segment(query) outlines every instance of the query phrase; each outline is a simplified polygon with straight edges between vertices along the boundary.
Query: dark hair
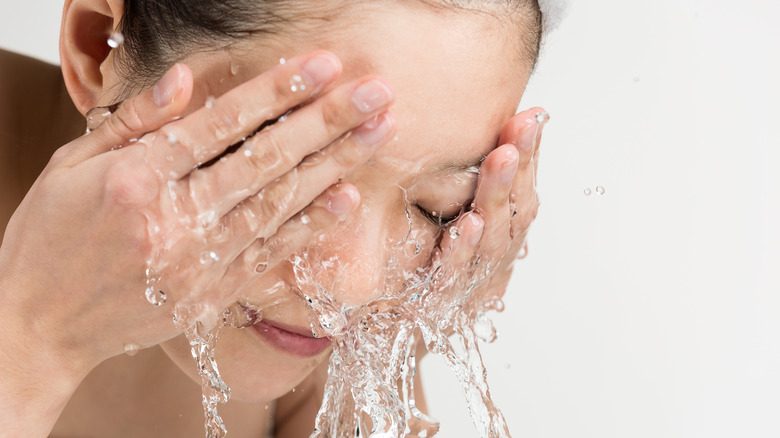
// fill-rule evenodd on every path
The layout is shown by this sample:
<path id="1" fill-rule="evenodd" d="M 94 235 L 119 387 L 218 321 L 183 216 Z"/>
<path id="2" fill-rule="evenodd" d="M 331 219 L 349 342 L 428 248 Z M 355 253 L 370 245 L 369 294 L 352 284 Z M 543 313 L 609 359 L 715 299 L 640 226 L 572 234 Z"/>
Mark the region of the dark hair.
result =
<path id="1" fill-rule="evenodd" d="M 318 21 L 329 21 L 350 4 L 358 0 L 345 0 L 316 2 L 297 0 L 124 0 L 124 14 L 118 28 L 124 36 L 124 43 L 117 55 L 117 70 L 123 74 L 127 87 L 119 94 L 125 94 L 145 88 L 151 85 L 177 61 L 198 50 L 221 48 L 244 38 L 252 36 L 269 36 L 279 33 L 292 31 Z M 533 70 L 539 54 L 542 34 L 542 14 L 537 0 L 395 0 L 400 1 L 415 1 L 439 8 L 479 11 L 487 9 L 491 12 L 501 5 L 507 15 L 520 12 L 522 26 L 528 28 L 521 31 L 520 42 Z"/>

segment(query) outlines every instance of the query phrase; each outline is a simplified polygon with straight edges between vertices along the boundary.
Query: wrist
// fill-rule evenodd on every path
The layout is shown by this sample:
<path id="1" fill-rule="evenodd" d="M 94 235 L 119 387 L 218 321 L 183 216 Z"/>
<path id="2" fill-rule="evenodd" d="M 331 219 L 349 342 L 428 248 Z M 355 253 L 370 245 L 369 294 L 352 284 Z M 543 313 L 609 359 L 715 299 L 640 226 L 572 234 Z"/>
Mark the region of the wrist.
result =
<path id="1" fill-rule="evenodd" d="M 41 336 L 41 321 L 21 304 L 19 297 L 24 296 L 25 292 L 7 278 L 0 275 L 0 368 L 4 371 L 0 377 L 0 424 L 7 428 L 0 432 L 0 436 L 47 436 L 71 396 L 91 368 L 81 361 L 72 361 L 64 346 L 56 349 L 51 340 Z"/>

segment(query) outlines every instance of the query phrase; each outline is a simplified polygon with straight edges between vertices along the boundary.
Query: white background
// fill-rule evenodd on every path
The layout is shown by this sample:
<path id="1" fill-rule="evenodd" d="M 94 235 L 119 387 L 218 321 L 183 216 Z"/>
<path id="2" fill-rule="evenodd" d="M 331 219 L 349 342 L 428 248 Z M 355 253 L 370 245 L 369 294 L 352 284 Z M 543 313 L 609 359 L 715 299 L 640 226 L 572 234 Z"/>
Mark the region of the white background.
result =
<path id="1" fill-rule="evenodd" d="M 523 107 L 542 105 L 553 114 L 542 145 L 539 186 L 543 205 L 531 235 L 529 257 L 517 264 L 516 273 L 505 300 L 508 310 L 494 318 L 501 335 L 497 343 L 483 347 L 494 397 L 506 415 L 514 437 L 710 437 L 780 437 L 780 233 L 780 175 L 776 170 L 780 161 L 780 25 L 780 3 L 769 0 L 654 0 L 586 0 L 575 2 L 566 21 L 548 38 L 539 68 L 526 93 Z M 61 1 L 50 0 L 3 1 L 0 16 L 0 46 L 55 61 Z M 443 438 L 474 436 L 457 382 L 439 359 L 425 359 L 422 365 L 433 415 L 443 420 Z M 604 186 L 606 194 L 585 196 L 584 190 Z"/>

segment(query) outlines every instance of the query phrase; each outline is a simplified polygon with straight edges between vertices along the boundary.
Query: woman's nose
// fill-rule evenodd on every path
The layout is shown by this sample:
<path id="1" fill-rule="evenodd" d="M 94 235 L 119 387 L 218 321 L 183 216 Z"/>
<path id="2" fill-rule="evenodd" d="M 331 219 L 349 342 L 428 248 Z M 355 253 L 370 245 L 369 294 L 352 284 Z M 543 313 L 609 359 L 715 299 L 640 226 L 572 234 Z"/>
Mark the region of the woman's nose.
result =
<path id="1" fill-rule="evenodd" d="M 308 252 L 311 266 L 316 273 L 317 282 L 323 287 L 340 303 L 349 306 L 361 305 L 380 297 L 385 292 L 386 267 L 388 263 L 388 250 L 389 232 L 386 221 L 381 219 L 385 215 L 376 209 L 369 206 L 362 206 L 348 219 L 320 237 L 315 244 L 310 247 Z"/>

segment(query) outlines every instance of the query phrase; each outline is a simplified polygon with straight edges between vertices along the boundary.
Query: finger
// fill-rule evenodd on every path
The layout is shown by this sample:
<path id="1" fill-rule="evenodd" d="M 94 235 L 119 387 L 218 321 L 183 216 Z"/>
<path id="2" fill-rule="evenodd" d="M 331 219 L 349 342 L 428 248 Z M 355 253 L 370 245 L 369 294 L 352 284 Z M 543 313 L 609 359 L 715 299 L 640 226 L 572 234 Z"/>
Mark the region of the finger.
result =
<path id="1" fill-rule="evenodd" d="M 526 112 L 526 117 L 520 119 L 522 123 L 518 123 L 515 128 L 517 145 L 521 155 L 520 164 L 516 174 L 511 196 L 511 207 L 513 215 L 511 226 L 510 235 L 514 237 L 519 235 L 523 242 L 527 232 L 538 213 L 539 201 L 536 189 L 536 180 L 539 150 L 543 129 L 550 117 L 542 108 L 536 108 Z"/>
<path id="2" fill-rule="evenodd" d="M 535 107 L 519 113 L 512 117 L 504 126 L 499 137 L 499 144 L 514 144 L 522 152 L 531 157 L 538 148 L 540 137 L 536 138 L 535 142 L 527 140 L 535 137 L 535 133 L 528 130 L 531 128 L 544 126 L 550 118 L 549 114 L 542 107 Z M 525 160 L 521 156 L 521 162 Z"/>
<path id="3" fill-rule="evenodd" d="M 485 222 L 483 218 L 477 213 L 473 211 L 461 215 L 457 222 L 446 229 L 439 246 L 441 251 L 439 260 L 443 263 L 456 268 L 473 261 L 477 247 L 483 234 Z"/>
<path id="4" fill-rule="evenodd" d="M 497 148 L 488 155 L 480 167 L 480 175 L 474 202 L 475 210 L 485 219 L 485 231 L 479 246 L 479 251 L 497 257 L 502 256 L 509 242 L 509 222 L 511 214 L 509 203 L 509 198 L 518 164 L 519 154 L 516 147 L 510 144 L 506 144 Z"/>
<path id="5" fill-rule="evenodd" d="M 290 109 L 307 101 L 340 75 L 342 67 L 337 57 L 329 52 L 321 51 L 315 53 L 294 58 L 269 70 L 253 79 L 237 87 L 180 121 L 165 126 L 156 137 L 149 159 L 157 169 L 166 170 L 165 174 L 177 178 L 186 175 L 196 166 L 207 162 L 224 152 L 226 148 L 250 136 L 265 122 L 275 119 Z M 166 142 L 172 144 L 175 148 L 164 148 Z"/>
<path id="6" fill-rule="evenodd" d="M 191 185 L 194 201 L 198 203 L 196 210 L 212 209 L 216 213 L 211 216 L 221 217 L 245 198 L 252 195 L 299 164 L 303 158 L 328 145 L 348 131 L 360 126 L 337 149 L 319 158 L 326 159 L 331 158 L 337 160 L 337 164 L 354 164 L 354 157 L 365 158 L 382 142 L 389 140 L 387 132 L 394 127 L 394 122 L 386 120 L 386 116 L 377 116 L 388 108 L 393 99 L 392 90 L 382 79 L 374 78 L 350 83 L 336 89 L 309 105 L 295 112 L 283 123 L 278 123 L 247 140 L 239 150 L 211 166 L 191 174 Z M 321 190 L 328 186 L 320 184 Z"/>
<path id="7" fill-rule="evenodd" d="M 379 145 L 388 141 L 395 133 L 395 120 L 390 112 L 383 114 L 375 123 L 365 125 L 351 135 L 323 150 L 322 154 L 308 158 L 297 168 L 267 186 L 255 196 L 246 200 L 229 214 L 220 219 L 220 223 L 230 219 L 235 234 L 231 241 L 235 253 L 243 249 L 256 238 L 273 235 L 282 224 L 309 204 L 331 185 L 337 182 L 357 166 L 367 161 Z M 364 145 L 359 139 L 361 135 L 376 136 L 380 139 L 371 146 Z M 237 214 L 243 219 L 243 223 L 232 220 Z"/>
<path id="8" fill-rule="evenodd" d="M 88 135 L 79 140 L 73 156 L 74 164 L 110 150 L 127 144 L 133 139 L 139 138 L 146 134 L 155 130 L 181 116 L 188 105 L 191 98 L 193 86 L 192 72 L 185 64 L 175 64 L 153 87 L 146 90 L 140 94 L 122 102 L 114 112 L 97 128 Z"/>
<path id="9" fill-rule="evenodd" d="M 280 262 L 287 259 L 295 251 L 306 245 L 318 236 L 349 216 L 360 203 L 360 195 L 356 188 L 350 184 L 341 184 L 333 186 L 320 196 L 307 207 L 282 225 L 273 236 L 263 239 L 256 240 L 237 257 L 228 269 L 221 283 L 228 286 L 223 290 L 238 291 L 255 278 L 256 274 L 261 274 L 271 269 Z"/>

